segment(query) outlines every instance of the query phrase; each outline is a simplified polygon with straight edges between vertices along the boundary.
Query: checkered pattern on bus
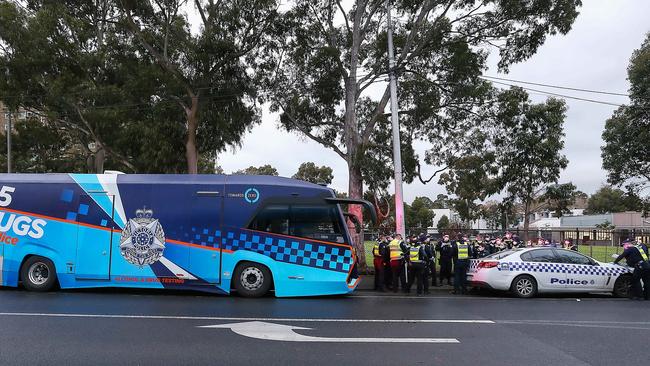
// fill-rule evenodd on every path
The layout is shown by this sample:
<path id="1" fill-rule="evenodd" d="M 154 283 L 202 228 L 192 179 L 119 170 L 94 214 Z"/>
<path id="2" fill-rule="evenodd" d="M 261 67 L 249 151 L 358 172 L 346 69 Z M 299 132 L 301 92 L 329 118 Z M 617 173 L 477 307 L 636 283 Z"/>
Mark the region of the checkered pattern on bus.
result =
<path id="1" fill-rule="evenodd" d="M 311 241 L 307 239 L 303 239 L 288 237 L 283 237 L 257 232 L 250 232 L 243 230 L 225 232 L 222 238 L 222 248 L 226 250 L 246 250 L 256 252 L 272 258 L 277 261 L 347 273 L 352 265 L 352 253 L 350 248 Z"/>

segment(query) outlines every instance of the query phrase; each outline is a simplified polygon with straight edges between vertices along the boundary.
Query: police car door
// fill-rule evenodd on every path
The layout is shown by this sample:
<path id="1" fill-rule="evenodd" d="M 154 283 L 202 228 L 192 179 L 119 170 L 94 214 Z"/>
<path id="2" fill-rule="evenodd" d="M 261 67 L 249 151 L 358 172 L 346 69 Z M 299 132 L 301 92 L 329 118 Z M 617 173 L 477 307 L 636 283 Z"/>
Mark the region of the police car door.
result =
<path id="1" fill-rule="evenodd" d="M 560 257 L 561 261 L 566 268 L 567 275 L 566 284 L 567 290 L 575 291 L 590 290 L 595 290 L 604 287 L 607 279 L 603 272 L 603 268 L 590 258 L 575 251 L 560 249 L 556 249 L 556 253 Z"/>
<path id="2" fill-rule="evenodd" d="M 523 261 L 527 262 L 524 268 L 534 276 L 538 284 L 538 288 L 544 291 L 548 291 L 552 292 L 557 291 L 564 291 L 566 276 L 560 269 L 559 259 L 551 248 L 539 248 L 524 253 L 520 256 Z"/>

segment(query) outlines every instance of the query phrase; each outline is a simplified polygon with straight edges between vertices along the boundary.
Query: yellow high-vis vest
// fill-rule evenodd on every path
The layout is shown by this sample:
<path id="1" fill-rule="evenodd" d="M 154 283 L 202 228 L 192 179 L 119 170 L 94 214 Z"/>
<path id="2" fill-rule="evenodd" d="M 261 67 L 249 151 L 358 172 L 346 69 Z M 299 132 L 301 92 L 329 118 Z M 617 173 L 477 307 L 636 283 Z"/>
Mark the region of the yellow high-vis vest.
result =
<path id="1" fill-rule="evenodd" d="M 390 259 L 393 260 L 397 260 L 401 259 L 401 251 L 400 244 L 399 246 L 400 241 L 396 239 L 395 239 L 390 242 L 389 246 L 390 250 Z"/>
<path id="2" fill-rule="evenodd" d="M 636 245 L 635 247 L 637 248 L 641 255 L 644 261 L 648 261 L 648 257 L 646 253 L 641 245 Z"/>
<path id="3" fill-rule="evenodd" d="M 457 244 L 458 252 L 458 259 L 468 259 L 469 257 L 469 246 L 465 243 L 462 244 L 460 243 Z"/>
<path id="4" fill-rule="evenodd" d="M 409 251 L 409 258 L 411 263 L 418 263 L 423 262 L 420 258 L 419 254 L 420 252 L 420 248 L 419 246 L 417 247 L 411 247 Z"/>

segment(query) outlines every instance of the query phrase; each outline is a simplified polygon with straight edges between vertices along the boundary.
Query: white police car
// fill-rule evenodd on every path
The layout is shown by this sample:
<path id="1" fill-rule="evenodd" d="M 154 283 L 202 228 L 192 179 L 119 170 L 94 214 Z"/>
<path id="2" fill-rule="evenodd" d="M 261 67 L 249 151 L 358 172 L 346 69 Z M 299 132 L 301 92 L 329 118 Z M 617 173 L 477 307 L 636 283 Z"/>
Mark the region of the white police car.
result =
<path id="1" fill-rule="evenodd" d="M 541 292 L 584 292 L 611 292 L 616 296 L 623 297 L 627 296 L 631 274 L 631 269 L 621 265 L 600 262 L 575 251 L 548 247 L 539 247 L 535 248 L 514 249 L 501 252 L 479 259 L 472 259 L 468 270 L 467 279 L 471 286 L 489 288 L 500 290 L 509 290 L 516 296 L 525 298 L 532 297 Z"/>

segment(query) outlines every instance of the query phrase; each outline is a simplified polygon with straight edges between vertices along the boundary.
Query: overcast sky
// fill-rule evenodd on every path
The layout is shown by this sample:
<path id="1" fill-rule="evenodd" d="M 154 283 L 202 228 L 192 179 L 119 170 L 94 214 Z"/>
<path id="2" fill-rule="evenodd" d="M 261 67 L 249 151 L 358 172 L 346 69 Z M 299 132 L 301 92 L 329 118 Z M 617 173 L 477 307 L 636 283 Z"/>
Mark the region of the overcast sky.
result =
<path id="1" fill-rule="evenodd" d="M 551 36 L 529 61 L 512 66 L 508 75 L 498 75 L 494 65 L 485 74 L 519 80 L 572 87 L 626 93 L 629 87 L 626 71 L 631 53 L 640 46 L 646 33 L 650 31 L 650 0 L 583 0 L 583 6 L 572 30 L 565 36 Z M 299 135 L 286 133 L 279 128 L 277 116 L 265 110 L 261 124 L 257 126 L 246 136 L 242 147 L 220 155 L 219 163 L 227 173 L 253 165 L 270 164 L 277 168 L 281 176 L 292 176 L 302 162 L 312 161 L 319 165 L 328 165 L 334 169 L 333 189 L 347 191 L 347 168 L 345 162 L 332 151 Z M 600 148 L 602 144 L 601 134 L 606 120 L 617 107 L 567 99 L 568 111 L 565 126 L 566 139 L 564 152 L 570 163 L 559 179 L 561 183 L 571 181 L 582 191 L 592 193 L 607 180 L 601 165 Z M 405 201 L 410 202 L 417 196 L 433 196 L 446 191 L 434 181 L 425 186 L 418 182 L 404 186 Z M 617 103 L 627 103 L 627 97 L 602 95 L 532 86 L 528 87 L 562 94 Z M 546 96 L 531 93 L 531 99 L 538 102 L 545 100 Z M 416 148 L 422 157 L 426 144 Z"/>

